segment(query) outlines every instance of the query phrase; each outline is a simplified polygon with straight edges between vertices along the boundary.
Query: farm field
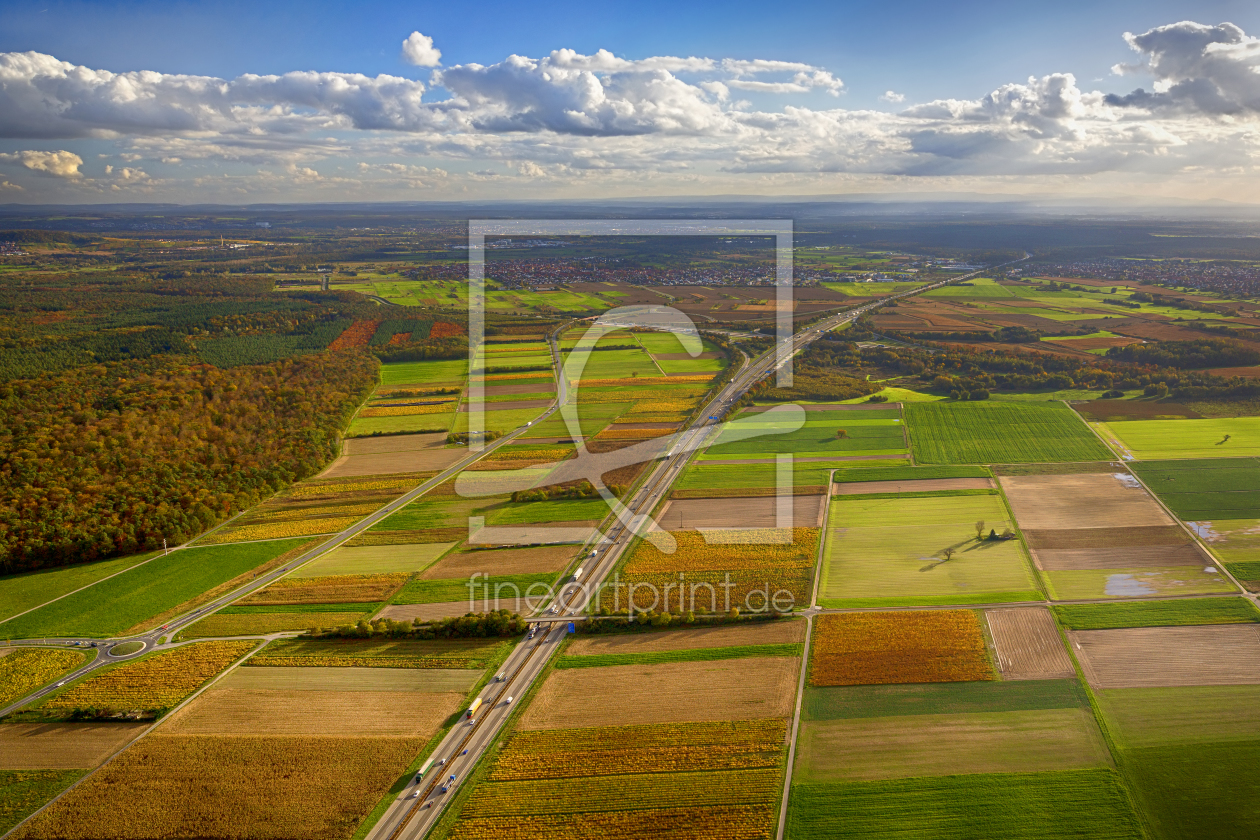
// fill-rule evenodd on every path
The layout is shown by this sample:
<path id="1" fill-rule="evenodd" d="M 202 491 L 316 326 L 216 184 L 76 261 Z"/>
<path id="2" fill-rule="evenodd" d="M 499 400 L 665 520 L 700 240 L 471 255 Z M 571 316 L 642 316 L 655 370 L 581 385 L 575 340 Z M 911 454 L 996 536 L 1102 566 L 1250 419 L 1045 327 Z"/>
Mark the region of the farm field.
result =
<path id="1" fill-rule="evenodd" d="M 51 648 L 18 648 L 14 649 L 0 649 L 0 708 L 5 707 L 58 678 L 86 661 L 84 654 L 77 651 Z"/>
<path id="2" fill-rule="evenodd" d="M 334 478 L 436 471 L 443 470 L 468 453 L 465 447 L 448 447 L 443 433 L 402 434 L 379 437 L 348 438 L 343 444 L 343 454 L 319 475 L 323 478 Z"/>
<path id="3" fill-rule="evenodd" d="M 410 579 L 408 573 L 393 573 L 372 575 L 336 575 L 316 577 L 286 577 L 248 595 L 227 610 L 255 609 L 261 606 L 282 606 L 372 603 L 387 601 Z"/>
<path id="4" fill-rule="evenodd" d="M 719 648 L 729 646 L 803 643 L 805 632 L 805 622 L 798 620 L 775 620 L 761 622 L 646 633 L 630 633 L 575 638 L 566 648 L 565 655 L 572 657 Z"/>
<path id="5" fill-rule="evenodd" d="M 1043 607 L 988 609 L 985 616 L 993 643 L 997 664 L 1003 680 L 1033 680 L 1074 678 L 1076 673 L 1073 663 L 1066 650 L 1051 612 Z"/>
<path id="6" fill-rule="evenodd" d="M 942 402 L 938 403 L 909 403 L 904 408 L 915 461 L 922 464 L 979 464 L 1109 460 L 1112 455 L 1093 435 L 1081 419 L 1065 405 L 1057 403 Z"/>
<path id="7" fill-rule="evenodd" d="M 1238 418 L 1117 421 L 1095 424 L 1105 436 L 1113 436 L 1123 447 L 1122 454 L 1137 460 L 1199 459 L 1253 457 L 1260 456 L 1260 417 L 1240 417 Z"/>
<path id="8" fill-rule="evenodd" d="M 69 770 L 36 770 L 0 771 L 0 832 L 7 832 L 83 775 L 83 770 L 73 769 Z"/>
<path id="9" fill-rule="evenodd" d="M 807 722 L 798 739 L 797 764 L 792 781 L 802 784 L 989 773 L 1023 773 L 1107 767 L 1111 764 L 1107 747 L 1089 709 L 1079 708 L 916 715 Z"/>
<path id="10" fill-rule="evenodd" d="M 1190 460 L 1135 462 L 1130 467 L 1161 500 L 1182 520 L 1228 520 L 1253 518 L 1260 513 L 1260 458 L 1223 458 Z"/>
<path id="11" fill-rule="evenodd" d="M 801 838 L 933 837 L 942 840 L 972 840 L 979 837 L 1013 840 L 1069 840 L 1086 836 L 1100 840 L 1136 840 L 1145 836 L 1117 774 L 1108 768 L 1044 773 L 946 776 L 883 781 L 792 785 L 788 817 L 788 837 Z"/>
<path id="12" fill-rule="evenodd" d="M 363 819 L 422 747 L 423 740 L 404 738 L 275 737 L 236 736 L 232 737 L 155 735 L 142 740 L 24 827 L 17 838 L 75 838 L 103 840 L 142 837 L 193 836 L 200 838 L 232 838 L 257 836 L 259 825 L 267 825 L 267 837 L 279 840 L 340 840 Z"/>
<path id="13" fill-rule="evenodd" d="M 39 702 L 36 708 L 42 713 L 54 715 L 72 714 L 74 710 L 88 708 L 159 715 L 177 704 L 254 647 L 256 642 L 210 641 L 190 644 L 159 652 L 89 675 Z"/>
<path id="14" fill-rule="evenodd" d="M 781 790 L 785 724 L 780 718 L 731 722 L 635 725 L 559 730 L 519 731 L 513 733 L 461 810 L 451 836 L 456 838 L 619 837 L 638 838 L 722 835 L 743 838 L 769 838 L 773 825 L 773 810 Z"/>
<path id="15" fill-rule="evenodd" d="M 829 457 L 860 454 L 899 454 L 907 452 L 904 428 L 899 409 L 856 411 L 823 411 L 807 412 L 804 426 L 794 430 L 795 423 L 784 420 L 770 420 L 760 413 L 743 413 L 729 424 L 719 438 L 705 450 L 700 460 L 716 460 L 755 456 L 765 457 L 780 453 L 792 453 L 797 457 Z M 739 440 L 733 438 L 753 431 L 761 432 L 758 436 Z"/>
<path id="16" fill-rule="evenodd" d="M 186 549 L 172 552 L 0 625 L 0 638 L 36 638 L 44 636 L 75 636 L 106 637 L 121 633 L 267 563 L 293 549 L 306 544 L 304 540 L 280 540 L 268 542 Z"/>
<path id="17" fill-rule="evenodd" d="M 679 500 L 669 501 L 656 518 L 660 529 L 671 531 L 698 529 L 757 529 L 777 527 L 777 499 L 772 496 L 739 498 Z M 792 499 L 791 522 L 798 527 L 818 528 L 823 526 L 822 519 L 825 497 L 819 496 L 796 496 Z"/>
<path id="18" fill-rule="evenodd" d="M 1020 539 L 987 539 L 991 531 L 1000 535 L 1012 526 L 1004 504 L 998 495 L 962 495 L 921 498 L 834 498 L 831 504 L 818 604 L 827 607 L 887 605 L 929 605 L 1040 600 L 1042 596 Z M 977 540 L 976 522 L 983 522 L 984 540 Z"/>
<path id="19" fill-rule="evenodd" d="M 1073 678 L 1038 681 L 983 681 L 940 683 L 890 684 L 806 688 L 802 708 L 802 721 L 822 721 L 928 715 L 952 715 L 1062 709 L 1088 708 L 1088 699 L 1081 682 Z"/>
<path id="20" fill-rule="evenodd" d="M 1034 561 L 1053 599 L 1123 598 L 1159 595 L 1228 593 L 1236 590 L 1204 550 L 1165 512 L 1134 477 L 1117 465 L 1114 472 L 1077 472 L 1045 475 L 1023 474 L 1001 476 L 1000 481 Z"/>
<path id="21" fill-rule="evenodd" d="M 423 571 L 454 546 L 453 542 L 443 543 L 415 544 L 384 546 L 345 547 L 338 548 L 297 569 L 289 578 L 296 579 L 343 575 L 375 575 L 397 573 L 409 573 Z"/>
<path id="22" fill-rule="evenodd" d="M 936 610 L 930 611 L 828 614 L 817 618 L 810 658 L 809 686 L 819 686 L 978 681 L 995 679 L 994 667 L 989 660 L 979 619 L 975 613 L 967 610 Z"/>
<path id="23" fill-rule="evenodd" d="M 299 638 L 274 640 L 246 663 L 245 667 L 342 667 L 480 669 L 488 667 L 505 656 L 512 646 L 511 641 L 476 639 L 447 640 L 330 638 L 317 639 Z"/>
<path id="24" fill-rule="evenodd" d="M 1057 605 L 1052 608 L 1060 621 L 1067 629 L 1078 630 L 1115 629 L 1137 627 L 1253 623 L 1260 622 L 1260 611 L 1245 598 L 1202 598 L 1170 601 L 1149 601 L 1125 603 L 1085 605 Z"/>
<path id="25" fill-rule="evenodd" d="M 154 556 L 153 553 L 126 556 L 112 559 L 0 577 L 0 624 L 18 614 L 37 607 L 111 575 L 124 571 Z"/>
<path id="26" fill-rule="evenodd" d="M 7 723 L 0 727 L 0 771 L 30 770 L 81 770 L 94 768 L 147 729 L 148 724 L 115 722 L 99 723 Z"/>
<path id="27" fill-rule="evenodd" d="M 1070 631 L 1069 636 L 1077 650 L 1077 657 L 1090 684 L 1100 689 L 1175 686 L 1260 684 L 1260 626 L 1251 623 L 1202 626 L 1149 627 L 1102 630 Z"/>
<path id="28" fill-rule="evenodd" d="M 230 608 L 205 617 L 179 633 L 180 640 L 233 636 L 260 635 L 285 631 L 304 631 L 313 627 L 328 628 L 353 624 L 368 617 L 377 604 L 354 604 L 351 612 L 344 606 L 337 611 L 315 610 L 325 605 L 310 605 L 310 611 L 302 612 L 277 609 L 273 612 L 229 612 Z"/>
<path id="29" fill-rule="evenodd" d="M 519 729 L 563 729 L 616 725 L 714 721 L 735 721 L 787 716 L 791 711 L 800 661 L 790 658 L 763 658 L 553 670 L 520 720 Z M 751 672 L 759 676 L 754 682 L 746 678 Z"/>

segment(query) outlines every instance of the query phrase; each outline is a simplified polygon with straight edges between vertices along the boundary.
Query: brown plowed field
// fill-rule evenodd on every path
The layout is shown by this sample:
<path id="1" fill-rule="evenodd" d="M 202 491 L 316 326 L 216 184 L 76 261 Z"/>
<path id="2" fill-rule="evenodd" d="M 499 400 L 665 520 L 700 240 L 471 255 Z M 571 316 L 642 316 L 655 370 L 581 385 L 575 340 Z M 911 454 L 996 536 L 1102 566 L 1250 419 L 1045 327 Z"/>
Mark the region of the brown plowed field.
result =
<path id="1" fill-rule="evenodd" d="M 985 614 L 995 647 L 998 667 L 1004 679 L 1012 680 L 1058 679 L 1075 677 L 1075 670 L 1050 611 L 1043 607 L 987 610 Z"/>
<path id="2" fill-rule="evenodd" d="M 668 503 L 658 519 L 660 529 L 673 531 L 706 528 L 732 528 L 747 529 L 776 527 L 776 496 L 739 498 L 676 500 Z M 821 527 L 825 496 L 792 496 L 793 527 Z"/>
<path id="3" fill-rule="evenodd" d="M 334 731 L 340 737 L 403 737 L 430 738 L 447 717 L 459 709 L 466 695 L 460 692 L 424 693 L 389 691 L 324 691 L 215 688 L 208 691 L 179 713 L 160 731 L 164 734 L 179 735 L 257 736 L 298 735 L 318 737 Z"/>
<path id="4" fill-rule="evenodd" d="M 833 486 L 833 495 L 850 495 L 872 493 L 887 493 L 933 491 L 969 489 L 994 489 L 993 480 L 986 478 L 956 478 L 954 479 L 916 479 L 901 481 L 881 481 L 838 483 Z"/>
<path id="5" fill-rule="evenodd" d="M 94 768 L 117 750 L 146 729 L 149 724 L 78 723 L 23 724 L 25 723 L 0 725 L 0 770 L 50 770 Z"/>
<path id="6" fill-rule="evenodd" d="M 535 383 L 523 383 L 507 385 L 490 385 L 484 386 L 484 395 L 488 397 L 493 396 L 511 395 L 542 392 L 543 391 L 554 391 L 554 382 L 545 380 L 539 380 Z"/>
<path id="7" fill-rule="evenodd" d="M 1127 484 L 1111 474 L 1092 473 L 1072 475 L 1001 476 L 1000 481 L 1021 528 L 1040 529 L 1073 529 L 1171 525 L 1175 523 L 1136 481 L 1129 476 Z"/>
<path id="8" fill-rule="evenodd" d="M 1189 537 L 1178 525 L 1140 527 L 1037 529 L 1023 529 L 1022 533 L 1028 546 L 1033 550 L 1084 549 L 1126 546 L 1173 546 L 1190 543 Z"/>
<path id="9" fill-rule="evenodd" d="M 463 616 L 470 611 L 468 599 L 462 601 L 407 605 L 387 605 L 376 617 L 388 618 L 398 621 L 411 621 L 418 618 L 422 621 L 430 621 L 443 618 Z"/>
<path id="10" fill-rule="evenodd" d="M 1260 378 L 1260 366 L 1254 366 L 1250 367 L 1219 368 L 1210 370 L 1209 373 L 1226 378 L 1237 376 L 1248 378 Z"/>
<path id="11" fill-rule="evenodd" d="M 1069 637 L 1078 648 L 1078 658 L 1090 684 L 1100 689 L 1169 686 L 1260 684 L 1260 626 L 1250 624 L 1182 627 L 1158 627 L 1070 632 Z"/>
<path id="12" fill-rule="evenodd" d="M 554 401 L 546 399 L 536 399 L 534 400 L 520 400 L 478 404 L 488 411 L 510 410 L 544 408 Z M 470 412 L 472 403 L 462 402 L 459 408 L 460 412 Z"/>
<path id="13" fill-rule="evenodd" d="M 545 546 L 531 548 L 456 552 L 448 555 L 421 575 L 421 579 L 448 579 L 468 577 L 477 572 L 493 575 L 510 575 L 560 571 L 575 556 L 576 550 L 574 546 Z"/>
<path id="14" fill-rule="evenodd" d="M 552 729 L 676 722 L 725 721 L 786 717 L 791 714 L 795 696 L 799 660 L 788 656 L 715 661 L 553 670 L 520 722 L 519 729 Z"/>
<path id="15" fill-rule="evenodd" d="M 468 453 L 466 449 L 457 448 L 445 449 L 445 434 L 396 435 L 373 438 L 354 438 L 346 440 L 343 454 L 321 474 L 320 478 L 328 478 L 443 470 Z"/>
<path id="16" fill-rule="evenodd" d="M 646 652 L 802 642 L 805 634 L 806 622 L 799 620 L 779 620 L 730 626 L 637 633 L 579 639 L 571 643 L 566 650 L 566 655 L 585 655 Z"/>
<path id="17" fill-rule="evenodd" d="M 1177 566 L 1198 567 L 1209 565 L 1212 561 L 1196 544 L 1186 543 L 1182 545 L 1164 546 L 1137 546 L 1090 549 L 1033 549 L 1032 554 L 1039 568 L 1049 571 L 1131 568 L 1160 568 Z"/>

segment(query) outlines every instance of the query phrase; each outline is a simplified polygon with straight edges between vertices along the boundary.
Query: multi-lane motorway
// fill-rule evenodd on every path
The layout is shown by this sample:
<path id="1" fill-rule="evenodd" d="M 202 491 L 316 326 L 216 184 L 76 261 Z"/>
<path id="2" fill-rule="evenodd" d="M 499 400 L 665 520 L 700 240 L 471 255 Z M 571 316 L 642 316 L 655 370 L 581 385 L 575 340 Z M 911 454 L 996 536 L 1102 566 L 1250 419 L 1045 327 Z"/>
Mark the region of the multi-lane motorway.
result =
<path id="1" fill-rule="evenodd" d="M 854 320 L 884 303 L 980 275 L 976 272 L 884 298 L 835 315 L 793 334 L 784 348 L 773 348 L 750 362 L 715 395 L 690 426 L 681 432 L 666 458 L 659 463 L 626 504 L 634 519 L 629 524 L 617 520 L 583 565 L 583 585 L 562 589 L 555 602 L 555 618 L 537 619 L 528 638 L 518 646 L 491 683 L 480 693 L 482 704 L 472 716 L 465 713 L 433 753 L 423 769 L 398 796 L 368 836 L 368 840 L 418 840 L 426 835 L 502 728 L 520 696 L 525 693 L 567 633 L 569 622 L 585 612 L 589 595 L 608 576 L 641 528 L 644 519 L 665 495 L 703 439 L 745 392 L 795 353 L 824 334 Z"/>

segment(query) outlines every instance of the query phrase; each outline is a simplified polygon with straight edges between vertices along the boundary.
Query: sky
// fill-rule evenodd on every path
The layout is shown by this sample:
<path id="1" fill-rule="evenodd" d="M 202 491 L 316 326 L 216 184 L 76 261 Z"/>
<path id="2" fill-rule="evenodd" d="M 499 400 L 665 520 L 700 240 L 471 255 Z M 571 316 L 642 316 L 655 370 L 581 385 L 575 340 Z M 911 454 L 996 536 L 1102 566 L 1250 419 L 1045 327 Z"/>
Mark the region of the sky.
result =
<path id="1" fill-rule="evenodd" d="M 1235 1 L 1099 0 L 1035 4 L 968 2 L 625 3 L 237 2 L 9 2 L 0 5 L 0 204 L 138 202 L 219 203 L 610 198 L 669 196 L 993 195 L 1131 202 L 1260 202 L 1260 3 Z"/>

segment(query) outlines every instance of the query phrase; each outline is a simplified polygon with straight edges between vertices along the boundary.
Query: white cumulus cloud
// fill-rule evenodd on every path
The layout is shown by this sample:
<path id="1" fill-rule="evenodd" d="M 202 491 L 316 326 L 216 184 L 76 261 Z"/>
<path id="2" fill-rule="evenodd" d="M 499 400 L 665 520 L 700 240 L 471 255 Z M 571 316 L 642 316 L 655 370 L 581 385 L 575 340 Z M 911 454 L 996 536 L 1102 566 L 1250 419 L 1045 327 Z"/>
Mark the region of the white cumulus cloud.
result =
<path id="1" fill-rule="evenodd" d="M 31 170 L 63 178 L 77 178 L 81 176 L 79 168 L 83 163 L 82 158 L 75 153 L 63 150 L 57 151 L 48 151 L 29 150 L 13 153 L 0 153 L 0 160 L 4 160 L 17 162 Z"/>
<path id="2" fill-rule="evenodd" d="M 440 63 L 442 52 L 434 46 L 432 38 L 424 35 L 418 31 L 413 31 L 402 43 L 402 57 L 404 61 L 413 65 L 423 67 L 437 67 Z"/>
<path id="3" fill-rule="evenodd" d="M 882 101 L 892 103 L 900 103 L 905 101 L 905 94 L 898 93 L 892 90 L 887 90 L 877 98 Z"/>

